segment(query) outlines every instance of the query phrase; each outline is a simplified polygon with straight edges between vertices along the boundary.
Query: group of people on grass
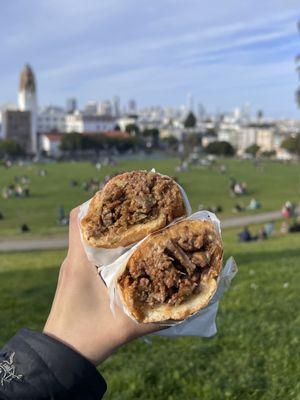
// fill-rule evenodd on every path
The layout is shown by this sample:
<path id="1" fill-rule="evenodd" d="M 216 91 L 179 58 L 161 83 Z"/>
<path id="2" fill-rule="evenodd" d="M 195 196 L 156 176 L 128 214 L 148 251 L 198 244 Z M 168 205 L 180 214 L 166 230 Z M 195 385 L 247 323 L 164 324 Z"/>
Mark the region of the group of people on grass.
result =
<path id="1" fill-rule="evenodd" d="M 244 227 L 242 231 L 238 233 L 238 241 L 241 242 L 248 242 L 267 239 L 273 235 L 275 230 L 274 223 L 275 222 L 271 221 L 266 224 L 261 228 L 259 230 L 256 234 L 252 234 L 247 226 Z"/>
<path id="2" fill-rule="evenodd" d="M 29 188 L 30 184 L 30 180 L 28 176 L 24 175 L 20 177 L 15 175 L 14 179 L 14 183 L 12 183 L 2 189 L 2 197 L 3 199 L 7 199 L 15 197 L 23 198 L 31 196 L 30 195 L 30 190 Z"/>
<path id="3" fill-rule="evenodd" d="M 230 181 L 229 185 L 230 187 L 230 192 L 231 196 L 238 197 L 247 194 L 247 186 L 246 182 L 241 182 L 237 181 L 234 177 L 230 177 Z"/>
<path id="4" fill-rule="evenodd" d="M 295 204 L 291 203 L 290 201 L 286 201 L 283 206 L 281 212 L 282 216 L 286 219 L 281 223 L 278 233 L 280 235 L 285 235 L 291 233 L 300 232 L 300 217 L 297 217 L 297 210 Z M 249 229 L 249 228 L 245 226 L 242 231 L 238 233 L 238 242 L 247 242 L 265 239 L 267 239 L 276 233 L 275 230 L 275 224 L 273 220 L 264 225 L 256 234 L 252 234 Z"/>

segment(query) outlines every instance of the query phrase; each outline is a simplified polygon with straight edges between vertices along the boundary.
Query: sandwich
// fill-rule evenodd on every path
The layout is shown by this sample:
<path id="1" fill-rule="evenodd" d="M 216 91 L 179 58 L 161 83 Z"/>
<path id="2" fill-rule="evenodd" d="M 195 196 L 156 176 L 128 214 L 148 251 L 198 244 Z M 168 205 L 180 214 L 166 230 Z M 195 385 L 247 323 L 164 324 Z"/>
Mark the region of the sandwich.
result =
<path id="1" fill-rule="evenodd" d="M 221 238 L 213 223 L 209 221 L 191 220 L 183 220 L 149 236 L 135 249 L 128 260 L 122 267 L 117 278 L 117 288 L 120 298 L 132 317 L 139 322 L 147 323 L 154 322 L 181 321 L 207 306 L 217 287 L 217 280 L 222 267 L 223 257 L 223 248 Z"/>
<path id="2" fill-rule="evenodd" d="M 87 213 L 81 221 L 80 226 L 83 237 L 86 243 L 92 247 L 110 249 L 129 246 L 139 241 L 144 238 L 149 234 L 163 228 L 178 218 L 186 216 L 187 212 L 183 196 L 177 183 L 169 177 L 152 172 L 140 171 L 134 172 L 127 172 L 114 177 L 107 183 L 101 191 L 97 192 L 90 202 Z"/>

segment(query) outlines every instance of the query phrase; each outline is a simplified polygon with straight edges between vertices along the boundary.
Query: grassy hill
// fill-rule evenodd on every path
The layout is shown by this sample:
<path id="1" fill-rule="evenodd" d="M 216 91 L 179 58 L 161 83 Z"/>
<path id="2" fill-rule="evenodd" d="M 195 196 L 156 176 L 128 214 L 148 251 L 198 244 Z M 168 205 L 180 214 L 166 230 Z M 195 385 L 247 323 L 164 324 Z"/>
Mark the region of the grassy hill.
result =
<path id="1" fill-rule="evenodd" d="M 140 400 L 192 400 L 196 399 L 215 400 L 275 400 L 299 400 L 300 386 L 299 380 L 300 370 L 299 344 L 300 338 L 299 294 L 300 276 L 299 264 L 300 254 L 300 236 L 296 234 L 284 237 L 275 237 L 266 241 L 243 244 L 237 244 L 235 239 L 236 231 L 225 231 L 224 236 L 226 256 L 234 255 L 238 263 L 239 271 L 230 290 L 224 296 L 220 304 L 217 322 L 218 326 L 218 334 L 212 339 L 190 338 L 169 339 L 165 338 L 155 338 L 150 346 L 141 340 L 131 343 L 120 350 L 101 366 L 100 370 L 108 381 L 109 390 L 105 399 Z M 36 329 L 41 329 L 48 313 L 55 288 L 59 266 L 66 251 L 41 252 L 0 254 L 0 346 L 21 326 L 26 326 Z"/>
<path id="2" fill-rule="evenodd" d="M 154 167 L 158 171 L 178 178 L 179 182 L 185 189 L 189 197 L 193 209 L 197 210 L 200 203 L 207 207 L 220 204 L 224 210 L 220 217 L 232 215 L 232 208 L 236 203 L 242 201 L 246 206 L 252 197 L 259 199 L 262 204 L 261 212 L 280 209 L 284 201 L 289 200 L 298 203 L 300 196 L 300 174 L 298 165 L 282 164 L 274 162 L 264 162 L 256 167 L 249 161 L 230 160 L 222 161 L 212 167 L 192 167 L 190 171 L 181 173 L 175 172 L 175 166 L 179 164 L 176 159 L 160 160 L 145 159 L 137 161 L 120 161 L 116 167 L 105 167 L 98 172 L 93 164 L 80 162 L 60 163 L 43 165 L 17 166 L 7 169 L 0 167 L 0 192 L 6 186 L 13 183 L 16 176 L 26 175 L 31 179 L 30 190 L 31 194 L 30 198 L 12 198 L 8 200 L 0 198 L 0 210 L 4 215 L 4 220 L 0 220 L 0 236 L 18 236 L 20 223 L 27 223 L 31 231 L 28 235 L 47 235 L 65 233 L 67 228 L 58 226 L 56 222 L 59 206 L 63 205 L 67 213 L 72 208 L 88 199 L 90 195 L 83 190 L 82 183 L 92 177 L 96 177 L 102 180 L 105 175 L 121 171 L 139 169 L 150 169 Z M 229 178 L 232 176 L 247 183 L 249 191 L 248 195 L 240 199 L 229 197 Z M 40 168 L 46 169 L 49 174 L 45 177 L 37 176 Z M 220 163 L 228 165 L 226 174 L 220 174 Z M 75 187 L 70 186 L 70 180 L 77 180 L 79 185 Z"/>

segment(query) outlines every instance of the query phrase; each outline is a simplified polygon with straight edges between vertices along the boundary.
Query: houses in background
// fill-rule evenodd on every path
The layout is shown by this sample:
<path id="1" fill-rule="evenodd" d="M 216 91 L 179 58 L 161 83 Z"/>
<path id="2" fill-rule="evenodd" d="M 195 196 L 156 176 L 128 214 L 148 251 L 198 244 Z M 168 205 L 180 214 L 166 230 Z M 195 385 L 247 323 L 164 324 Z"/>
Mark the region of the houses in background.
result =
<path id="1" fill-rule="evenodd" d="M 71 133 L 103 135 L 109 132 L 124 132 L 133 137 L 145 134 L 148 148 L 157 147 L 159 140 L 164 140 L 169 138 L 178 143 L 178 150 L 187 139 L 191 143 L 196 143 L 195 148 L 204 148 L 214 141 L 227 141 L 235 148 L 238 155 L 243 155 L 247 149 L 255 143 L 259 148 L 260 152 L 274 152 L 282 159 L 288 159 L 290 155 L 280 147 L 283 140 L 300 132 L 300 120 L 268 120 L 264 118 L 262 111 L 256 118 L 251 119 L 245 110 L 236 109 L 231 113 L 221 115 L 207 116 L 202 106 L 196 115 L 191 111 L 193 103 L 189 97 L 188 106 L 177 108 L 155 106 L 139 109 L 133 99 L 128 102 L 127 108 L 121 107 L 120 97 L 115 96 L 110 100 L 105 100 L 100 102 L 90 101 L 80 111 L 76 98 L 69 98 L 66 103 L 66 107 L 51 105 L 42 108 L 38 108 L 36 79 L 32 68 L 27 63 L 20 73 L 18 96 L 18 106 L 4 106 L 0 111 L 0 139 L 10 139 L 17 142 L 30 154 L 36 154 L 41 150 L 54 157 L 60 156 L 59 146 L 62 136 Z M 150 132 L 155 133 L 155 140 L 149 136 Z"/>

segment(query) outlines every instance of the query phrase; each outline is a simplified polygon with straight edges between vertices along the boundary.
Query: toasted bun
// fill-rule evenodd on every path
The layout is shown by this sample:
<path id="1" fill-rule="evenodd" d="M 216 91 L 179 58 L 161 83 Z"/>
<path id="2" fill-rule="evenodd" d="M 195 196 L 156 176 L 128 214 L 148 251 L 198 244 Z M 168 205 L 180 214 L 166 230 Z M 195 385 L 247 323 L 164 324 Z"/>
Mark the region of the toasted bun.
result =
<path id="1" fill-rule="evenodd" d="M 186 210 L 183 197 L 179 188 L 175 181 L 168 177 L 151 172 L 134 172 L 124 173 L 113 178 L 109 181 L 101 191 L 97 192 L 90 202 L 87 214 L 81 221 L 81 229 L 84 240 L 92 247 L 110 248 L 125 247 L 137 242 L 147 236 L 147 235 L 164 227 L 176 219 L 186 215 Z M 107 216 L 112 219 L 105 220 Z M 132 221 L 133 217 L 137 219 Z"/>
<path id="2" fill-rule="evenodd" d="M 130 313 L 137 321 L 146 323 L 151 322 L 163 322 L 171 320 L 183 320 L 206 306 L 216 291 L 217 285 L 217 279 L 222 268 L 223 254 L 222 242 L 219 234 L 212 223 L 207 221 L 191 220 L 186 220 L 177 223 L 158 232 L 151 235 L 135 250 L 119 275 L 118 282 L 118 291 L 120 296 Z M 183 237 L 187 232 L 191 235 L 198 238 L 199 243 L 202 243 L 202 250 L 204 254 L 206 250 L 211 255 L 209 263 L 202 271 L 196 294 L 192 294 L 186 298 L 179 304 L 171 304 L 163 302 L 150 305 L 146 302 L 141 301 L 136 296 L 136 292 L 137 288 L 127 282 L 133 282 L 125 279 L 130 270 L 135 270 L 138 265 L 144 265 L 149 261 L 158 248 L 165 248 L 170 239 L 175 241 L 179 237 Z"/>

